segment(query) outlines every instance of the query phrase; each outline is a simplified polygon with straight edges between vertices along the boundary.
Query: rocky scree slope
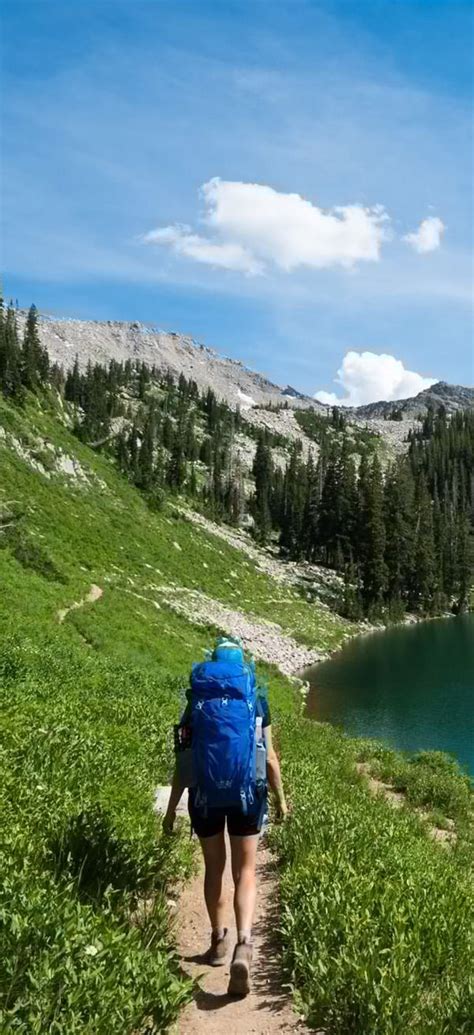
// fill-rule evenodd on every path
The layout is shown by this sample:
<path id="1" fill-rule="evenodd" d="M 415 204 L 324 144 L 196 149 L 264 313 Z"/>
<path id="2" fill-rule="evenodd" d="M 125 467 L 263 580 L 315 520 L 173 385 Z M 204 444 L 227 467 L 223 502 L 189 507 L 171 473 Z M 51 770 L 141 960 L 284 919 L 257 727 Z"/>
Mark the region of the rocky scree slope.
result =
<path id="1" fill-rule="evenodd" d="M 289 406 L 311 406 L 324 414 L 328 408 L 291 388 L 284 389 L 270 381 L 263 375 L 247 368 L 242 363 L 220 355 L 217 351 L 198 343 L 189 336 L 165 331 L 140 323 L 85 321 L 73 319 L 57 319 L 47 316 L 39 316 L 39 330 L 42 343 L 47 347 L 51 359 L 67 369 L 73 365 L 76 355 L 82 368 L 86 367 L 88 362 L 106 364 L 113 359 L 117 361 L 138 361 L 170 372 L 177 378 L 182 372 L 188 379 L 193 378 L 200 388 L 212 387 L 218 397 L 244 410 L 255 405 L 282 404 L 287 402 Z M 26 314 L 19 313 L 19 326 L 21 334 Z"/>

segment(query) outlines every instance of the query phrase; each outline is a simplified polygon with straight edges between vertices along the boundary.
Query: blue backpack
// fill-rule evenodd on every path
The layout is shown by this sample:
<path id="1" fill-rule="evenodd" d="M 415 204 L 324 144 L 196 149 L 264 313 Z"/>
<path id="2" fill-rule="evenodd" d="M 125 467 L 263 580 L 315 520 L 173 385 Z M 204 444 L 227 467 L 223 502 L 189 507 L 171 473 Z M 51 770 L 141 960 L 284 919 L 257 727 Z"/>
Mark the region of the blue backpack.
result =
<path id="1" fill-rule="evenodd" d="M 190 697 L 194 778 L 194 804 L 206 817 L 208 808 L 221 807 L 240 807 L 245 814 L 256 799 L 256 718 L 258 713 L 256 680 L 253 666 L 245 661 L 243 650 L 237 643 L 223 640 L 218 643 L 210 660 L 195 664 L 192 669 Z"/>

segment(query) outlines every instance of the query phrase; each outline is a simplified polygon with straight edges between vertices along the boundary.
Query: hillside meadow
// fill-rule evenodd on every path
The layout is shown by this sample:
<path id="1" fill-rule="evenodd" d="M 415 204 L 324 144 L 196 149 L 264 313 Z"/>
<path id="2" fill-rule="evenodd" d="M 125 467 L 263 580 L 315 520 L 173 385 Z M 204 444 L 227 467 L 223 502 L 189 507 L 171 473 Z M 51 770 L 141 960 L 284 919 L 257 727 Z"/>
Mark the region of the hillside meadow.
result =
<path id="1" fill-rule="evenodd" d="M 196 625 L 174 611 L 163 587 L 198 591 L 260 621 L 277 621 L 285 633 L 318 650 L 334 650 L 355 627 L 263 572 L 243 553 L 185 519 L 170 499 L 159 513 L 150 511 L 140 493 L 121 477 L 110 460 L 95 453 L 72 435 L 62 412 L 33 400 L 21 408 L 0 401 L 0 541 L 1 845 L 0 1031 L 35 1035 L 126 1035 L 167 1030 L 192 992 L 173 949 L 167 902 L 178 880 L 185 880 L 193 867 L 193 849 L 186 831 L 165 840 L 152 809 L 154 786 L 168 779 L 172 760 L 171 727 L 181 709 L 189 668 L 217 631 L 212 625 Z M 288 823 L 271 834 L 280 870 L 281 944 L 286 977 L 309 1023 L 336 1035 L 455 1035 L 474 1031 L 472 917 L 472 795 L 467 779 L 441 756 L 410 761 L 377 745 L 349 740 L 339 731 L 303 718 L 298 688 L 271 666 L 259 665 L 260 676 L 269 683 L 273 717 L 292 812 Z M 405 791 L 407 806 L 396 811 L 381 797 L 374 800 L 356 764 L 362 760 Z M 430 839 L 428 824 L 415 810 L 420 806 L 431 815 L 454 823 L 457 838 L 445 848 Z M 101 598 L 59 615 L 86 597 L 92 584 L 102 588 Z"/>

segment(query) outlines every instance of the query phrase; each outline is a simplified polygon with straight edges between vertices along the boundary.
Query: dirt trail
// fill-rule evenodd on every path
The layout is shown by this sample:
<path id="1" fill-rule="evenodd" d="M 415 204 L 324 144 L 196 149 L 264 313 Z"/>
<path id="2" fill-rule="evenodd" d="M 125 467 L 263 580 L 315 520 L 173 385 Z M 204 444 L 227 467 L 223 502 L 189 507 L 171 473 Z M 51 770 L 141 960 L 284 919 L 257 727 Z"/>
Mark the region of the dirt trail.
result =
<path id="1" fill-rule="evenodd" d="M 251 994 L 244 999 L 237 999 L 227 995 L 230 958 L 224 967 L 211 968 L 202 961 L 202 955 L 209 945 L 209 923 L 204 903 L 202 870 L 184 889 L 179 904 L 176 935 L 183 968 L 189 976 L 200 982 L 193 1002 L 182 1013 L 176 1029 L 179 1035 L 253 1035 L 275 1035 L 296 1032 L 300 1035 L 305 1035 L 309 1030 L 293 1009 L 287 989 L 283 988 L 279 962 L 274 937 L 278 919 L 277 879 L 271 854 L 263 841 L 259 846 L 257 867 L 258 885 L 257 914 L 253 932 L 254 956 Z M 227 905 L 227 923 L 232 933 L 232 950 L 235 929 L 232 908 L 233 887 L 229 864 L 230 848 L 227 844 L 227 863 L 224 881 Z"/>
<path id="2" fill-rule="evenodd" d="M 401 808 L 408 804 L 405 792 L 395 790 L 391 785 L 372 775 L 369 764 L 364 762 L 357 762 L 356 767 L 357 771 L 365 777 L 369 791 L 374 796 L 381 795 L 395 808 Z M 430 820 L 430 813 L 421 808 L 413 806 L 412 809 L 422 822 L 427 822 L 427 832 L 429 837 L 444 847 L 448 847 L 456 843 L 457 837 L 454 821 L 446 818 L 447 828 L 439 827 Z"/>
<path id="3" fill-rule="evenodd" d="M 67 608 L 59 609 L 57 615 L 60 624 L 63 622 L 70 611 L 81 608 L 87 603 L 94 603 L 102 597 L 103 593 L 103 589 L 96 584 L 92 584 L 89 591 L 84 598 L 77 602 L 75 602 Z"/>

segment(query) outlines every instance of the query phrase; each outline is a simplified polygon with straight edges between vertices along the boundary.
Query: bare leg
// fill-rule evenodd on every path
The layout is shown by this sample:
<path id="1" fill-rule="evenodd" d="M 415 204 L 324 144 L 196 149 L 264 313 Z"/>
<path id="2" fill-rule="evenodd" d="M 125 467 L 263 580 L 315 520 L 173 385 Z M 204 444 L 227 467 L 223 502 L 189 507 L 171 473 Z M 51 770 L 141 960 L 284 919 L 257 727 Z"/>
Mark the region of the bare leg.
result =
<path id="1" fill-rule="evenodd" d="M 225 904 L 222 887 L 226 858 L 226 852 L 224 836 L 223 832 L 210 837 L 200 838 L 200 842 L 204 858 L 205 865 L 204 896 L 212 930 L 220 932 L 223 928 Z"/>
<path id="2" fill-rule="evenodd" d="M 239 938 L 243 932 L 250 938 L 256 902 L 256 857 L 259 835 L 242 836 L 230 836 L 232 867 L 232 872 L 234 883 L 234 906 L 237 930 Z"/>

